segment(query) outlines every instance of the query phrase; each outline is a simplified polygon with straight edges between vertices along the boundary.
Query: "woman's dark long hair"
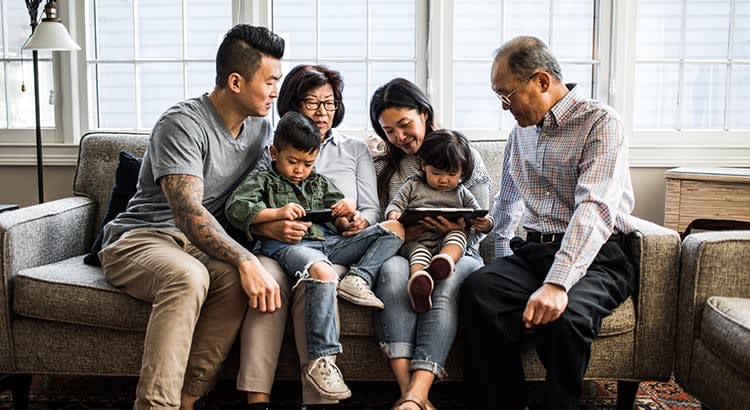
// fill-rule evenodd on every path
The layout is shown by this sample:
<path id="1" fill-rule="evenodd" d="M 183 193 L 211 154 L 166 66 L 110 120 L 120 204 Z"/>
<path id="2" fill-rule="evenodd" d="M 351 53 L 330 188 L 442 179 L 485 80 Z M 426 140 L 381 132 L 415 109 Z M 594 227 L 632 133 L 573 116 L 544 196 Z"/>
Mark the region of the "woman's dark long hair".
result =
<path id="1" fill-rule="evenodd" d="M 328 84 L 332 86 L 334 99 L 338 102 L 338 107 L 333 115 L 332 128 L 336 127 L 343 121 L 345 113 L 345 108 L 342 97 L 344 85 L 343 80 L 340 73 L 325 66 L 319 65 L 307 65 L 297 65 L 287 74 L 283 83 L 280 89 L 277 101 L 277 109 L 280 117 L 290 111 L 302 113 L 302 105 L 306 94 L 312 90 Z M 322 137 L 327 139 L 328 135 Z"/>
<path id="2" fill-rule="evenodd" d="M 389 184 L 405 153 L 389 141 L 384 130 L 380 125 L 379 118 L 383 111 L 389 108 L 403 108 L 416 110 L 421 114 L 426 114 L 425 134 L 429 134 L 435 129 L 434 120 L 434 110 L 426 95 L 418 86 L 403 78 L 395 78 L 379 88 L 374 92 L 370 102 L 370 119 L 372 127 L 385 144 L 385 153 L 375 161 L 385 161 L 384 169 L 377 177 L 378 193 L 381 200 L 387 202 L 389 198 Z"/>

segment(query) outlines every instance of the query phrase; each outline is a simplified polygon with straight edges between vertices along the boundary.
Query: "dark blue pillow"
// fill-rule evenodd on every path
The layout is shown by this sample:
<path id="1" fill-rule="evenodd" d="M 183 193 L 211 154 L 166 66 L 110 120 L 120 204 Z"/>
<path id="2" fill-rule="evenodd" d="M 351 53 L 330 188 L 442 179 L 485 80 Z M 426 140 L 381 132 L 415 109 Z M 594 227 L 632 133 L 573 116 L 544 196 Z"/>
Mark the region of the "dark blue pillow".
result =
<path id="1" fill-rule="evenodd" d="M 84 263 L 94 266 L 100 266 L 100 262 L 98 257 L 98 253 L 101 249 L 103 232 L 103 228 L 107 223 L 115 218 L 119 213 L 124 212 L 129 201 L 135 193 L 139 175 L 142 159 L 126 151 L 119 152 L 119 161 L 115 176 L 115 185 L 113 188 L 111 198 L 107 212 L 102 223 L 102 228 L 97 236 L 95 241 L 90 250 L 91 252 L 84 257 Z"/>

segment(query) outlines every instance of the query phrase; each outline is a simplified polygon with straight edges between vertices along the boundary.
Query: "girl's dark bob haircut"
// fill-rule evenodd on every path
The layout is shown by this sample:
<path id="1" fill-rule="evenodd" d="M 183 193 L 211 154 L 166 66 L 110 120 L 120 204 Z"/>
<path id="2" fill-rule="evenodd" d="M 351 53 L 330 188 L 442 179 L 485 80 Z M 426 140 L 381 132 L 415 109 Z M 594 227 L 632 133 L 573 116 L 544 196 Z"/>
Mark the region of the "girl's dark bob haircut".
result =
<path id="1" fill-rule="evenodd" d="M 429 165 L 437 169 L 450 172 L 456 171 L 460 168 L 462 171 L 462 177 L 467 177 L 472 175 L 474 168 L 474 160 L 468 139 L 461 133 L 457 131 L 448 129 L 440 129 L 432 132 L 427 135 L 424 140 L 418 154 L 423 164 Z"/>

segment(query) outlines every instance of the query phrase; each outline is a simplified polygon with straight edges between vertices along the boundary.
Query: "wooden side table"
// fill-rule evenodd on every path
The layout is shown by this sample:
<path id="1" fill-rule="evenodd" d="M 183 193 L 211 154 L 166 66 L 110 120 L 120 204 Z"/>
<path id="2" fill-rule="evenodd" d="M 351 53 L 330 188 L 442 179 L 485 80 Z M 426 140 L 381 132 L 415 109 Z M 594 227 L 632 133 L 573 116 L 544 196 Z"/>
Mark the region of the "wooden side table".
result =
<path id="1" fill-rule="evenodd" d="M 695 220 L 706 220 L 750 222 L 750 168 L 682 168 L 669 169 L 665 172 L 666 184 L 666 193 L 664 226 L 683 234 L 688 226 Z"/>

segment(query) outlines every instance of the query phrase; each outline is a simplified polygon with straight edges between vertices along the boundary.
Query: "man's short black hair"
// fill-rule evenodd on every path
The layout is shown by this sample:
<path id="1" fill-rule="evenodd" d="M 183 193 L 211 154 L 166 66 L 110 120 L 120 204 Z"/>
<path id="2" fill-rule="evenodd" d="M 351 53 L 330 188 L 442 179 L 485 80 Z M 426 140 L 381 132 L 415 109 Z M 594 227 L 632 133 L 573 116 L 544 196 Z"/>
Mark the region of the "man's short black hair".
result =
<path id="1" fill-rule="evenodd" d="M 216 87 L 221 88 L 226 88 L 228 75 L 234 72 L 238 73 L 246 80 L 250 80 L 260 66 L 262 55 L 266 55 L 278 59 L 283 57 L 285 45 L 284 39 L 264 27 L 254 26 L 246 24 L 237 24 L 226 33 L 217 53 L 216 62 Z"/>
<path id="2" fill-rule="evenodd" d="M 283 115 L 276 127 L 275 131 L 273 144 L 277 151 L 281 150 L 285 147 L 289 146 L 300 151 L 308 153 L 316 151 L 320 148 L 321 142 L 320 131 L 311 119 L 300 113 L 294 111 L 290 111 Z"/>

